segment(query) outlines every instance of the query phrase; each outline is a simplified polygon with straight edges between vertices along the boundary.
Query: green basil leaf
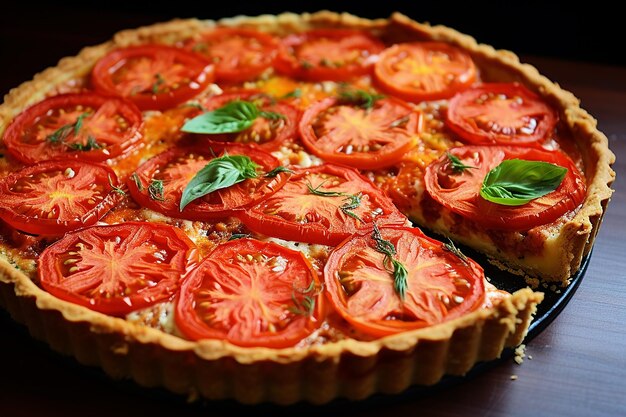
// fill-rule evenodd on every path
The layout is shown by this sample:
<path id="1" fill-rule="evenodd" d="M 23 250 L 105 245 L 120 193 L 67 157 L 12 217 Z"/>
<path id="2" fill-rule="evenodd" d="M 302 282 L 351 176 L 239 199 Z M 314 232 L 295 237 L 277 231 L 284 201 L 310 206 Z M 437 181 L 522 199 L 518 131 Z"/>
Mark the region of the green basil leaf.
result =
<path id="1" fill-rule="evenodd" d="M 232 133 L 240 132 L 251 127 L 254 121 L 259 115 L 259 109 L 255 104 L 247 101 L 236 100 L 229 103 L 224 106 L 212 111 L 204 113 L 186 122 L 181 129 L 181 131 L 189 133 L 211 134 Z"/>
<path id="2" fill-rule="evenodd" d="M 185 188 L 182 195 L 180 205 L 180 212 L 188 204 L 192 201 L 218 190 L 226 188 L 250 178 L 257 177 L 256 169 L 260 167 L 247 156 L 239 155 L 225 155 L 221 157 L 213 159 L 195 175 Z"/>
<path id="3" fill-rule="evenodd" d="M 481 197 L 493 203 L 510 206 L 517 206 L 522 205 L 556 190 L 563 180 L 567 172 L 566 168 L 546 162 L 513 159 L 504 161 L 485 175 L 480 192 Z"/>

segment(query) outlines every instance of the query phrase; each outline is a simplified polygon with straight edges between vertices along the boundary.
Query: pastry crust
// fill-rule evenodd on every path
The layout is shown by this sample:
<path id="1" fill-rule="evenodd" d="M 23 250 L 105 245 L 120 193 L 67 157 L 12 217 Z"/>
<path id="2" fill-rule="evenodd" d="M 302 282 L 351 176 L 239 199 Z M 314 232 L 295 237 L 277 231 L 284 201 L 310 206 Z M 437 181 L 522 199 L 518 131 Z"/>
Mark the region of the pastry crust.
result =
<path id="1" fill-rule="evenodd" d="M 156 330 L 104 315 L 53 297 L 8 263 L 0 258 L 0 302 L 16 321 L 26 324 L 34 337 L 46 341 L 57 351 L 76 357 L 81 363 L 100 367 L 114 378 L 132 378 L 142 386 L 162 386 L 176 393 L 213 399 L 233 398 L 244 403 L 273 402 L 287 404 L 303 400 L 321 404 L 338 397 L 360 399 L 377 392 L 399 392 L 414 384 L 435 384 L 444 374 L 463 375 L 477 362 L 499 357 L 503 349 L 521 344 L 542 295 L 529 289 L 520 290 L 495 307 L 481 309 L 454 320 L 438 325 L 366 342 L 350 339 L 302 348 L 275 349 L 238 347 L 223 341 L 211 340 L 192 342 Z M 109 42 L 83 49 L 76 57 L 63 58 L 56 67 L 50 68 L 9 92 L 0 108 L 0 135 L 19 112 L 54 92 L 58 85 L 88 74 L 95 62 L 114 48 L 147 42 L 174 43 L 200 30 L 217 25 L 248 27 L 279 34 L 319 27 L 345 27 L 366 29 L 386 40 L 441 40 L 460 46 L 472 55 L 486 80 L 520 81 L 546 99 L 556 108 L 582 152 L 589 193 L 582 208 L 564 225 L 558 238 L 563 248 L 557 280 L 564 281 L 579 268 L 582 259 L 590 250 L 611 192 L 613 154 L 609 151 L 607 138 L 596 129 L 596 121 L 580 107 L 576 98 L 539 74 L 534 67 L 521 63 L 512 52 L 495 50 L 449 28 L 419 24 L 400 14 L 394 14 L 388 19 L 369 20 L 346 14 L 319 12 L 313 14 L 248 17 L 242 16 L 217 21 L 181 20 L 120 32 Z"/>

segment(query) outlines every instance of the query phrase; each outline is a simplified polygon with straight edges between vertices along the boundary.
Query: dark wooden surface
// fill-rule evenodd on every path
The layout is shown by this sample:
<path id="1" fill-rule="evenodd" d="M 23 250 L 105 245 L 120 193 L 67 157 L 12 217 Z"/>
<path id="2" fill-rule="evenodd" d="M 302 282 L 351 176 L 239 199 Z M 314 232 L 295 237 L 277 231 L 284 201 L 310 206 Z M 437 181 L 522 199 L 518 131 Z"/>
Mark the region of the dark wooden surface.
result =
<path id="1" fill-rule="evenodd" d="M 244 407 L 229 403 L 211 403 L 193 406 L 159 391 L 142 390 L 129 383 L 120 383 L 109 380 L 97 372 L 80 367 L 71 360 L 51 352 L 43 345 L 30 339 L 25 329 L 12 323 L 5 313 L 0 311 L 0 417 L 38 416 L 97 416 L 128 415 L 163 416 L 285 415 L 346 415 L 379 416 L 386 415 L 479 416 L 625 416 L 626 412 L 626 188 L 623 179 L 626 174 L 626 68 L 612 67 L 536 58 L 527 58 L 546 75 L 581 98 L 583 106 L 598 119 L 599 126 L 609 137 L 611 149 L 617 154 L 615 193 L 598 236 L 587 273 L 573 299 L 549 327 L 529 343 L 526 353 L 533 358 L 519 365 L 508 359 L 470 379 L 423 394 L 413 394 L 321 408 L 302 406 L 296 408 Z M 511 375 L 517 375 L 517 380 L 511 380 Z"/>

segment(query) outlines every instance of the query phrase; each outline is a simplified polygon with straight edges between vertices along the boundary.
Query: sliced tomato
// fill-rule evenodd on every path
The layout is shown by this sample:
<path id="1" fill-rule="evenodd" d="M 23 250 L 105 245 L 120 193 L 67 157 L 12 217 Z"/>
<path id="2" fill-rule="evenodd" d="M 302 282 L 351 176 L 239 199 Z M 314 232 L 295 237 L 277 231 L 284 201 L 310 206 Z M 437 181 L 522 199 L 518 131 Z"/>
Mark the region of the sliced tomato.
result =
<path id="1" fill-rule="evenodd" d="M 249 29 L 220 27 L 204 33 L 186 44 L 185 49 L 198 53 L 214 64 L 216 80 L 234 83 L 252 80 L 256 78 L 267 69 L 271 67 L 276 57 L 278 49 L 278 42 L 273 36 L 256 30 Z"/>
<path id="2" fill-rule="evenodd" d="M 171 298 L 178 290 L 181 280 L 190 268 L 198 262 L 198 255 L 194 245 L 180 229 L 165 224 L 136 222 L 128 222 L 124 224 L 88 227 L 68 234 L 44 250 L 38 260 L 38 272 L 41 285 L 46 291 L 59 298 L 105 314 L 121 316 Z"/>
<path id="3" fill-rule="evenodd" d="M 214 110 L 236 100 L 250 101 L 256 104 L 262 111 L 274 113 L 281 115 L 276 118 L 267 118 L 260 116 L 254 121 L 251 127 L 241 132 L 235 133 L 206 135 L 209 141 L 247 143 L 255 144 L 268 151 L 273 151 L 295 138 L 300 117 L 300 111 L 286 102 L 282 101 L 277 102 L 267 95 L 255 90 L 234 90 L 221 95 L 212 97 L 203 104 L 209 110 Z"/>
<path id="4" fill-rule="evenodd" d="M 569 157 L 559 151 L 549 151 L 526 147 L 482 146 L 465 146 L 451 149 L 447 152 L 460 159 L 462 163 L 476 168 L 466 169 L 461 173 L 453 171 L 449 158 L 445 155 L 427 167 L 424 180 L 428 194 L 437 202 L 448 209 L 486 228 L 517 231 L 524 231 L 540 225 L 551 223 L 567 212 L 578 207 L 586 196 L 585 180 Z M 480 197 L 480 189 L 486 174 L 504 160 L 515 159 L 546 162 L 567 168 L 568 172 L 558 188 L 553 192 L 520 206 L 506 206 L 490 202 Z"/>
<path id="5" fill-rule="evenodd" d="M 112 51 L 97 62 L 93 69 L 91 79 L 93 85 L 97 91 L 130 99 L 142 110 L 162 110 L 174 107 L 202 92 L 207 85 L 213 81 L 214 75 L 213 66 L 203 58 L 193 53 L 178 48 L 161 45 L 145 45 L 128 47 Z"/>
<path id="6" fill-rule="evenodd" d="M 416 102 L 449 98 L 457 92 L 467 88 L 473 84 L 476 79 L 477 71 L 472 59 L 467 53 L 449 44 L 438 42 L 417 42 L 397 44 L 389 47 L 380 54 L 380 58 L 376 64 L 374 72 L 376 83 L 386 92 L 406 100 Z"/>
<path id="7" fill-rule="evenodd" d="M 339 98 L 327 98 L 311 106 L 304 114 L 299 125 L 299 131 L 303 142 L 310 152 L 329 162 L 348 165 L 362 169 L 377 169 L 395 164 L 415 145 L 422 127 L 422 115 L 404 102 L 391 98 L 376 100 L 371 108 L 364 108 L 356 104 L 343 103 Z"/>
<path id="8" fill-rule="evenodd" d="M 283 39 L 275 66 L 278 71 L 294 78 L 312 81 L 330 80 L 335 81 L 346 81 L 358 75 L 364 75 L 369 73 L 378 53 L 385 48 L 382 42 L 369 33 L 357 30 L 339 29 L 317 29 L 306 32 L 290 35 Z"/>
<path id="9" fill-rule="evenodd" d="M 266 235 L 283 239 L 316 244 L 335 245 L 365 225 L 370 224 L 374 221 L 378 224 L 406 224 L 407 220 L 397 209 L 390 200 L 369 181 L 351 168 L 327 164 L 311 168 L 302 169 L 291 177 L 282 189 L 257 205 L 239 213 L 240 219 L 252 230 Z"/>
<path id="10" fill-rule="evenodd" d="M 225 340 L 240 346 L 282 348 L 293 346 L 306 337 L 321 324 L 323 317 L 323 298 L 316 272 L 302 254 L 270 242 L 265 242 L 249 239 L 238 239 L 218 247 L 192 272 L 182 285 L 175 312 L 176 324 L 183 334 L 192 340 L 211 339 Z"/>
<path id="11" fill-rule="evenodd" d="M 257 203 L 279 190 L 287 181 L 291 174 L 284 172 L 272 178 L 265 178 L 263 174 L 279 166 L 279 161 L 268 153 L 250 145 L 239 145 L 218 143 L 205 147 L 187 147 L 173 148 L 152 158 L 140 166 L 135 173 L 127 181 L 129 190 L 133 198 L 141 205 L 171 217 L 195 220 L 203 220 L 234 215 L 236 211 Z M 225 189 L 218 190 L 188 204 L 181 213 L 179 206 L 183 191 L 194 176 L 211 160 L 226 153 L 230 155 L 244 155 L 249 157 L 260 166 L 257 178 L 248 179 Z M 163 191 L 159 192 L 160 187 Z"/>
<path id="12" fill-rule="evenodd" d="M 407 271 L 405 296 L 403 300 L 395 290 L 393 273 L 389 269 L 390 261 L 386 261 L 383 253 L 377 251 L 371 228 L 360 232 L 343 242 L 332 251 L 324 270 L 324 280 L 328 298 L 337 312 L 358 330 L 370 335 L 379 337 L 434 325 L 457 318 L 482 306 L 485 295 L 483 270 L 476 262 L 467 258 L 463 259 L 446 249 L 442 243 L 427 237 L 416 227 L 380 227 L 381 237 L 391 243 L 397 252 L 393 259 L 402 263 Z"/>
<path id="13" fill-rule="evenodd" d="M 13 173 L 0 181 L 0 217 L 7 223 L 16 229 L 31 234 L 56 236 L 80 227 L 88 226 L 95 223 L 120 201 L 121 195 L 113 191 L 112 185 L 119 186 L 115 173 L 107 166 L 73 160 L 54 160 L 40 163 Z"/>
<path id="14" fill-rule="evenodd" d="M 81 159 L 91 161 L 103 161 L 121 154 L 141 139 L 142 114 L 133 103 L 120 98 L 103 96 L 95 93 L 82 93 L 80 94 L 64 94 L 48 98 L 20 113 L 6 130 L 3 139 L 10 155 L 21 162 L 29 164 L 60 157 Z"/>
<path id="15" fill-rule="evenodd" d="M 552 133 L 558 120 L 558 114 L 538 96 L 519 83 L 488 83 L 473 88 L 458 94 L 450 100 L 447 115 L 447 125 L 465 141 L 474 144 L 525 145 L 534 145 L 540 143 Z"/>

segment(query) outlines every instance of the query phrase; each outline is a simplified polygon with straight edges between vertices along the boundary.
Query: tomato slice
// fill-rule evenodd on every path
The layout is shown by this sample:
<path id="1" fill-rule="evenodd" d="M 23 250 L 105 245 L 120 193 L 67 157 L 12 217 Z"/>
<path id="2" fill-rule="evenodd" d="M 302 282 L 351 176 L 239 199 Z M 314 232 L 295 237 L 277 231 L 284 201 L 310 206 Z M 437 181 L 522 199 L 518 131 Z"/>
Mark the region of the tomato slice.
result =
<path id="1" fill-rule="evenodd" d="M 474 169 L 466 169 L 460 173 L 453 171 L 448 156 L 444 155 L 426 168 L 425 183 L 428 194 L 437 202 L 453 212 L 471 220 L 485 228 L 516 231 L 524 231 L 540 225 L 551 223 L 567 212 L 578 207 L 586 196 L 586 186 L 584 178 L 569 157 L 559 151 L 549 151 L 526 147 L 482 146 L 465 146 L 451 149 L 447 152 L 460 159 L 463 164 L 475 167 Z M 503 160 L 516 159 L 547 162 L 567 168 L 568 172 L 560 185 L 555 191 L 521 206 L 506 206 L 490 202 L 480 197 L 480 189 L 485 175 L 503 161 Z"/>
<path id="2" fill-rule="evenodd" d="M 317 29 L 306 32 L 289 35 L 282 40 L 278 57 L 274 65 L 277 71 L 294 78 L 312 81 L 330 80 L 335 81 L 347 81 L 356 76 L 364 75 L 369 73 L 378 53 L 384 49 L 382 42 L 369 33 L 357 30 L 339 29 Z"/>
<path id="3" fill-rule="evenodd" d="M 369 181 L 351 168 L 327 164 L 311 168 L 302 169 L 292 176 L 282 189 L 257 205 L 238 214 L 247 227 L 256 232 L 286 240 L 329 245 L 336 245 L 361 227 L 374 221 L 378 224 L 406 224 L 407 220 L 397 209 L 390 200 Z M 351 197 L 358 196 L 358 204 Z M 330 193 L 333 195 L 318 195 L 320 193 Z M 313 193 L 310 189 L 316 189 L 318 194 Z"/>
<path id="4" fill-rule="evenodd" d="M 465 141 L 473 144 L 526 145 L 535 145 L 548 137 L 553 131 L 558 120 L 558 114 L 538 96 L 519 83 L 487 83 L 458 94 L 450 100 L 447 115 L 447 125 Z"/>
<path id="5" fill-rule="evenodd" d="M 301 111 L 284 101 L 276 101 L 265 94 L 255 90 L 234 90 L 211 98 L 203 104 L 209 110 L 214 110 L 236 100 L 250 101 L 256 104 L 262 111 L 280 114 L 282 117 L 274 119 L 265 118 L 261 116 L 256 119 L 251 127 L 241 132 L 225 134 L 218 134 L 206 135 L 209 141 L 245 143 L 255 144 L 267 151 L 273 151 L 295 138 Z"/>
<path id="6" fill-rule="evenodd" d="M 449 44 L 438 42 L 417 42 L 393 45 L 382 52 L 374 70 L 375 79 L 380 88 L 386 92 L 409 101 L 416 102 L 449 98 L 457 92 L 469 87 L 476 80 L 477 72 L 476 67 L 469 55 L 463 51 Z"/>
<path id="7" fill-rule="evenodd" d="M 20 113 L 6 130 L 3 139 L 10 155 L 21 162 L 29 164 L 60 157 L 67 158 L 74 158 L 91 161 L 103 161 L 121 154 L 141 139 L 142 114 L 133 103 L 120 98 L 108 97 L 93 93 L 81 93 L 79 94 L 64 94 L 48 98 Z"/>
<path id="8" fill-rule="evenodd" d="M 198 220 L 226 217 L 245 207 L 258 203 L 280 189 L 287 182 L 290 173 L 281 173 L 272 178 L 266 178 L 262 175 L 279 165 L 279 161 L 269 154 L 253 146 L 217 143 L 207 147 L 183 147 L 170 149 L 152 158 L 140 166 L 135 173 L 127 181 L 129 190 L 133 198 L 141 205 L 171 217 Z M 258 178 L 249 179 L 227 188 L 215 191 L 204 197 L 191 202 L 180 212 L 179 207 L 183 191 L 191 179 L 212 159 L 226 153 L 230 155 L 244 155 L 249 157 L 260 166 Z M 162 194 L 155 187 L 155 183 L 162 185 Z"/>
<path id="9" fill-rule="evenodd" d="M 45 250 L 38 259 L 38 267 L 40 283 L 46 291 L 59 298 L 105 314 L 120 316 L 170 298 L 176 293 L 185 274 L 199 259 L 194 245 L 181 230 L 165 224 L 134 222 L 122 224 L 90 227 L 69 233 Z"/>
<path id="10" fill-rule="evenodd" d="M 372 336 L 379 337 L 438 324 L 459 317 L 480 307 L 485 298 L 484 273 L 481 267 L 471 259 L 462 259 L 446 249 L 442 243 L 427 237 L 416 227 L 380 227 L 381 237 L 392 243 L 397 252 L 393 259 L 401 262 L 408 272 L 405 298 L 401 299 L 394 289 L 394 278 L 387 268 L 384 255 L 377 251 L 371 228 L 360 232 L 343 242 L 332 251 L 324 270 L 324 281 L 328 297 L 335 310 L 356 329 Z"/>
<path id="11" fill-rule="evenodd" d="M 252 80 L 256 78 L 273 64 L 277 54 L 278 44 L 275 38 L 268 34 L 250 29 L 220 27 L 201 34 L 199 38 L 192 40 L 186 44 L 185 48 L 201 55 L 210 62 L 214 63 L 216 80 L 234 83 Z"/>
<path id="12" fill-rule="evenodd" d="M 170 108 L 190 99 L 204 90 L 207 85 L 213 81 L 214 73 L 213 66 L 207 61 L 196 54 L 173 47 L 162 45 L 135 46 L 114 50 L 99 60 L 93 68 L 91 80 L 96 90 L 103 93 L 120 96 L 130 99 L 142 110 L 162 110 Z"/>
<path id="13" fill-rule="evenodd" d="M 342 103 L 339 98 L 327 98 L 315 104 L 304 113 L 299 125 L 299 131 L 303 142 L 309 151 L 326 161 L 351 166 L 362 169 L 378 169 L 395 164 L 415 145 L 422 127 L 422 119 L 421 114 L 402 101 L 391 98 L 378 99 L 371 108 L 367 109 L 355 104 Z"/>
<path id="14" fill-rule="evenodd" d="M 43 162 L 23 169 L 9 175 L 0 181 L 0 218 L 16 229 L 30 234 L 54 236 L 82 227 L 94 224 L 121 200 L 121 195 L 113 191 L 111 185 L 118 185 L 116 174 L 108 167 L 103 165 L 72 160 Z"/>
<path id="15" fill-rule="evenodd" d="M 240 346 L 282 348 L 293 346 L 307 336 L 321 324 L 323 317 L 323 298 L 315 271 L 302 254 L 270 242 L 265 242 L 249 239 L 238 239 L 218 247 L 193 271 L 183 284 L 175 311 L 176 324 L 183 334 L 192 340 L 209 339 L 225 340 Z"/>

